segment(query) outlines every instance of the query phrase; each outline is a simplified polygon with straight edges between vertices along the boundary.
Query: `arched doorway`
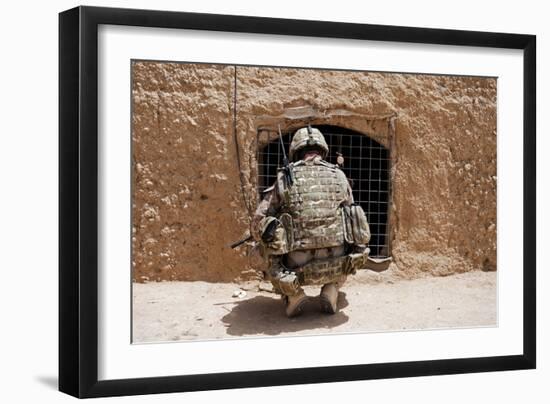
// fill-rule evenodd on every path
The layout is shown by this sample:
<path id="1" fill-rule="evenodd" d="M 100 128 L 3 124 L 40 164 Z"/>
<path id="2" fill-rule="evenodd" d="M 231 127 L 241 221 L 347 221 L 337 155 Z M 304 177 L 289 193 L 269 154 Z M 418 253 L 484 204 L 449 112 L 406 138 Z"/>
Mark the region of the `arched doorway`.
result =
<path id="1" fill-rule="evenodd" d="M 360 204 L 366 213 L 369 222 L 371 233 L 371 239 L 369 245 L 373 257 L 389 257 L 389 234 L 388 217 L 390 198 L 390 150 L 366 135 L 352 130 L 340 127 L 327 125 L 315 125 L 324 135 L 329 147 L 328 161 L 335 164 L 339 152 L 344 158 L 344 163 L 341 168 L 351 181 L 355 202 Z M 257 144 L 265 144 L 258 152 L 258 190 L 260 194 L 275 181 L 277 170 L 283 163 L 283 154 L 278 136 L 269 142 L 261 142 Z M 293 132 L 282 133 L 283 142 L 287 156 Z"/>

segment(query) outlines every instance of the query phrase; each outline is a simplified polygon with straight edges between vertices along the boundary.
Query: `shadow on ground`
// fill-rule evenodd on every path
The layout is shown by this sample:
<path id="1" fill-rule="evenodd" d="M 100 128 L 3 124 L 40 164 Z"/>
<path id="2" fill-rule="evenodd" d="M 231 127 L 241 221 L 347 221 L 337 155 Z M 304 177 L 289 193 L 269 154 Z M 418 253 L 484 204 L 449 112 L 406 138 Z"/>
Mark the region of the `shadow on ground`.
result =
<path id="1" fill-rule="evenodd" d="M 226 327 L 227 334 L 237 336 L 264 334 L 269 335 L 278 335 L 285 332 L 294 332 L 312 329 L 331 329 L 347 322 L 350 318 L 340 310 L 349 305 L 344 292 L 339 292 L 338 307 L 340 311 L 333 315 L 320 312 L 320 304 L 319 297 L 311 297 L 305 304 L 302 314 L 295 318 L 286 318 L 283 301 L 278 296 L 274 297 L 258 296 L 245 300 L 236 302 L 232 310 L 221 319 Z"/>

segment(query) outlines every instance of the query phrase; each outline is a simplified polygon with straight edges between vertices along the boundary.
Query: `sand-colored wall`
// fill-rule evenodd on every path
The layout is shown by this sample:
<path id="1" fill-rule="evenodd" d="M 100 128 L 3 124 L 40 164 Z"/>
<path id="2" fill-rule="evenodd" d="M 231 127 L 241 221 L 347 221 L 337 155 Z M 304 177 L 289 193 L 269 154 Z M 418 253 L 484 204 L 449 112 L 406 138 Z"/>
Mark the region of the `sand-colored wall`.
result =
<path id="1" fill-rule="evenodd" d="M 233 118 L 235 66 L 142 62 L 134 62 L 132 90 L 133 110 L 132 130 L 133 150 L 133 254 L 134 280 L 193 280 L 222 281 L 251 278 L 255 272 L 246 256 L 246 248 L 232 250 L 227 246 L 248 231 L 249 211 L 256 206 L 256 136 L 258 128 L 280 121 L 286 130 L 299 126 L 302 121 L 289 119 L 289 112 L 299 108 L 315 111 L 307 120 L 314 124 L 332 124 L 368 133 L 392 149 L 391 243 L 394 272 L 410 278 L 426 274 L 443 275 L 466 271 L 496 269 L 496 79 L 424 75 L 249 67 L 237 66 L 236 122 Z M 234 133 L 235 121 L 241 166 L 239 170 Z"/>

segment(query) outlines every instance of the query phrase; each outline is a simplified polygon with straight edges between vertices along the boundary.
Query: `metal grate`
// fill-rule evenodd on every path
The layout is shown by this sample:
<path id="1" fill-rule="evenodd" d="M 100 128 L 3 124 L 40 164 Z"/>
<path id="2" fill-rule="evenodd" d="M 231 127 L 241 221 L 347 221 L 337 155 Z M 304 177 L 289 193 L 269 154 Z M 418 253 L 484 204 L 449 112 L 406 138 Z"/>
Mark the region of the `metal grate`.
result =
<path id="1" fill-rule="evenodd" d="M 372 257 L 385 257 L 389 256 L 388 234 L 389 230 L 388 221 L 390 185 L 389 173 L 390 163 L 389 150 L 379 143 L 363 134 L 343 128 L 331 126 L 316 126 L 324 135 L 329 147 L 329 153 L 327 160 L 332 163 L 336 164 L 337 152 L 341 153 L 345 159 L 342 169 L 351 181 L 355 202 L 360 204 L 367 215 L 371 232 L 371 239 L 369 245 Z M 276 178 L 277 168 L 282 166 L 283 158 L 279 139 L 275 138 L 270 142 L 269 132 L 261 131 L 258 135 L 258 144 L 265 146 L 258 150 L 258 189 L 260 193 L 268 187 L 272 185 Z M 287 133 L 282 136 L 287 157 L 292 133 Z"/>

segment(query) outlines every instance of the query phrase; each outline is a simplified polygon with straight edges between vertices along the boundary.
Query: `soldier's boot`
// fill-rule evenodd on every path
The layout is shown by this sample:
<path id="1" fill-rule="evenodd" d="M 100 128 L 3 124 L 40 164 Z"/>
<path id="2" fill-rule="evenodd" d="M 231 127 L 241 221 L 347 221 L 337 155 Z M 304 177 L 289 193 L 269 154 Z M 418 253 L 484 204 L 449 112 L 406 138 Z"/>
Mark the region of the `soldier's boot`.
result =
<path id="1" fill-rule="evenodd" d="M 289 318 L 297 316 L 301 314 L 303 310 L 304 305 L 308 298 L 305 294 L 303 290 L 300 289 L 298 293 L 294 295 L 290 296 L 286 295 L 284 299 L 286 303 L 286 314 Z"/>
<path id="2" fill-rule="evenodd" d="M 321 290 L 320 297 L 321 307 L 321 311 L 330 314 L 335 314 L 337 311 L 338 288 L 336 283 L 330 283 L 324 285 Z"/>

